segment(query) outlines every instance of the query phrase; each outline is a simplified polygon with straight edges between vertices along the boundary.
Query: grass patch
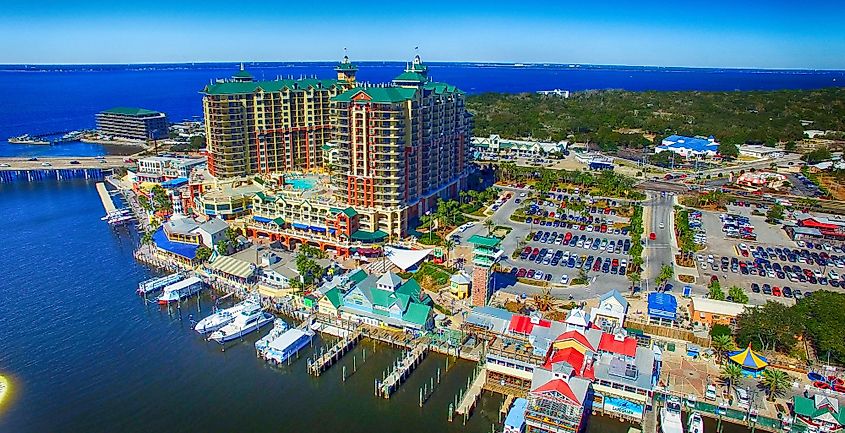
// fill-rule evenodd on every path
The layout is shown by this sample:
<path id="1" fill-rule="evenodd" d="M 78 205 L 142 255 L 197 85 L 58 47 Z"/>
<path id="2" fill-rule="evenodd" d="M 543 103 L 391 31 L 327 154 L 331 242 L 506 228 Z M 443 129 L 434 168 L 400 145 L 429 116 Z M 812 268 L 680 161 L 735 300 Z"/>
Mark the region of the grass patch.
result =
<path id="1" fill-rule="evenodd" d="M 449 279 L 454 273 L 454 272 L 444 267 L 428 262 L 424 262 L 417 271 L 413 274 L 413 278 L 420 284 L 425 278 L 430 276 L 435 284 L 442 287 L 449 284 Z"/>

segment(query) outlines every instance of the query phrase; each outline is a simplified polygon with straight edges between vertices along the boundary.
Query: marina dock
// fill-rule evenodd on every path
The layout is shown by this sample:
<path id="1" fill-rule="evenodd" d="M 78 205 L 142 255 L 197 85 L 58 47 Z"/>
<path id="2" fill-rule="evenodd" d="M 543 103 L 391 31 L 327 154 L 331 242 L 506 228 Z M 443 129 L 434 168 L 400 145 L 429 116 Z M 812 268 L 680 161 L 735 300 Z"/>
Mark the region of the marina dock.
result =
<path id="1" fill-rule="evenodd" d="M 479 399 L 483 391 L 487 376 L 485 367 L 481 367 L 472 381 L 466 392 L 462 397 L 456 410 L 456 414 L 467 416 L 475 406 Z"/>
<path id="2" fill-rule="evenodd" d="M 315 376 L 319 376 L 324 371 L 331 367 L 336 362 L 345 354 L 357 345 L 358 341 L 362 338 L 362 333 L 356 329 L 344 336 L 326 352 L 312 360 L 309 361 L 308 366 L 309 373 Z"/>
<path id="3" fill-rule="evenodd" d="M 103 205 L 108 216 L 114 213 L 118 210 L 114 204 L 114 203 L 103 182 L 96 182 L 96 188 Z"/>
<path id="4" fill-rule="evenodd" d="M 392 371 L 386 375 L 382 381 L 376 380 L 376 395 L 380 396 L 386 399 L 390 397 L 421 362 L 427 352 L 428 344 L 418 344 L 409 351 L 403 353 L 402 358 L 398 359 L 394 365 Z"/>
<path id="5" fill-rule="evenodd" d="M 174 273 L 165 276 L 149 279 L 141 282 L 138 286 L 137 293 L 140 295 L 144 295 L 158 291 L 169 285 L 177 282 L 183 279 L 184 275 L 181 273 Z"/>

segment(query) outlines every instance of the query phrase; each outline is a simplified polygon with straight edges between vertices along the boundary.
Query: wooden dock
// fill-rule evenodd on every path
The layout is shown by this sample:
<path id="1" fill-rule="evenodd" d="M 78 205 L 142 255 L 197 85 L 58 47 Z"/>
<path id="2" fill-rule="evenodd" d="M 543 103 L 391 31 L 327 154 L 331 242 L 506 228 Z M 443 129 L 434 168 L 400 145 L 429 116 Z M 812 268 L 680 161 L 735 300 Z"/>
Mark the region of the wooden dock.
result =
<path id="1" fill-rule="evenodd" d="M 309 373 L 315 376 L 319 376 L 341 358 L 345 354 L 357 345 L 358 341 L 362 338 L 362 333 L 357 329 L 348 333 L 324 353 L 318 356 L 308 362 L 308 369 Z"/>
<path id="2" fill-rule="evenodd" d="M 403 356 L 395 362 L 390 372 L 385 375 L 382 381 L 376 379 L 375 388 L 376 395 L 380 396 L 386 399 L 390 397 L 408 377 L 411 373 L 421 362 L 427 352 L 428 344 L 418 344 L 409 351 L 403 353 Z"/>
<path id="3" fill-rule="evenodd" d="M 486 368 L 482 367 L 477 373 L 475 378 L 472 382 L 467 391 L 462 397 L 456 410 L 456 414 L 467 416 L 471 411 L 473 409 L 482 393 L 487 377 Z"/>
<path id="4" fill-rule="evenodd" d="M 103 182 L 96 182 L 96 189 L 98 193 L 104 207 L 107 215 L 113 214 L 117 209 Z"/>

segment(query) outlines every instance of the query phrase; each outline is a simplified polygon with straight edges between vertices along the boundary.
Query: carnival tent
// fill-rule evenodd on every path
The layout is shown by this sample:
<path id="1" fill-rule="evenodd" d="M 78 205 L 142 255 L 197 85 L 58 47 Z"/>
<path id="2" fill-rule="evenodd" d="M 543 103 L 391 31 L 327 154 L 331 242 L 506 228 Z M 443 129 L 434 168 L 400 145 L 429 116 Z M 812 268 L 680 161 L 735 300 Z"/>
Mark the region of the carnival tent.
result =
<path id="1" fill-rule="evenodd" d="M 752 376 L 756 376 L 769 365 L 766 358 L 759 355 L 751 349 L 751 344 L 749 343 L 748 347 L 744 350 L 729 353 L 729 359 L 733 362 L 740 365 L 746 375 Z"/>

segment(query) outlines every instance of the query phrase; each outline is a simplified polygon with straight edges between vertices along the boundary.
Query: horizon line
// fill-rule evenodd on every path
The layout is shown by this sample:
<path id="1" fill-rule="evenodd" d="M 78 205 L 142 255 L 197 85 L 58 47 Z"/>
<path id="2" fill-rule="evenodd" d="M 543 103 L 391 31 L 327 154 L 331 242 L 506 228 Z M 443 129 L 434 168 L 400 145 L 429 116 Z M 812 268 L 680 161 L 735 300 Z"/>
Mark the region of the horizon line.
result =
<path id="1" fill-rule="evenodd" d="M 427 61 L 426 64 L 478 64 L 496 66 L 563 66 L 575 69 L 572 65 L 578 66 L 601 67 L 626 67 L 673 69 L 738 70 L 765 71 L 806 71 L 829 72 L 845 72 L 845 69 L 811 68 L 779 68 L 740 66 L 679 66 L 653 65 L 586 63 L 562 62 L 535 62 L 487 61 Z M 231 63 L 235 65 L 242 64 L 251 64 L 312 63 L 338 63 L 338 60 L 298 60 L 280 61 L 272 60 L 250 61 L 239 60 L 229 61 L 207 61 L 152 62 L 88 63 L 9 63 L 0 62 L 0 67 L 21 66 L 123 66 L 146 65 L 150 66 L 159 65 L 203 65 L 226 64 Z M 410 63 L 406 60 L 351 60 L 352 63 Z"/>

